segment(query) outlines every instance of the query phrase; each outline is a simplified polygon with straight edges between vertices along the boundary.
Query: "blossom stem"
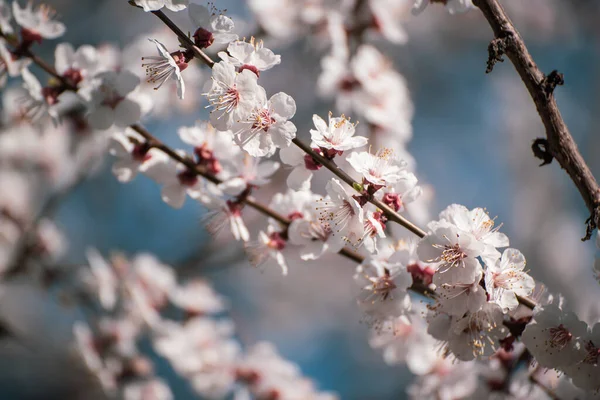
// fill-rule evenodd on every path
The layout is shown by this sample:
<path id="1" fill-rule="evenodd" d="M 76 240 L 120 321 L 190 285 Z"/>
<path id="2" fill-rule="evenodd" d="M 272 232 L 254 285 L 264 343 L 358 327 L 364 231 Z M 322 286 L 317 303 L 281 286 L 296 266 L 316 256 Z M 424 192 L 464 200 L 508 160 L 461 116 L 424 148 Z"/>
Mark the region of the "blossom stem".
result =
<path id="1" fill-rule="evenodd" d="M 490 25 L 496 38 L 494 42 L 502 41 L 502 52 L 490 53 L 490 61 L 488 61 L 488 73 L 492 68 L 495 60 L 501 59 L 502 54 L 506 54 L 513 64 L 536 106 L 539 115 L 545 127 L 549 153 L 567 173 L 578 189 L 591 215 L 587 222 L 586 236 L 581 240 L 589 240 L 594 229 L 600 224 L 600 187 L 583 158 L 560 112 L 553 94 L 554 87 L 558 84 L 562 84 L 562 80 L 550 82 L 552 75 L 557 75 L 556 72 L 547 76 L 541 72 L 528 50 L 521 36 L 501 5 L 497 0 L 472 0 L 481 11 Z"/>
<path id="2" fill-rule="evenodd" d="M 202 60 L 206 65 L 212 68 L 215 63 L 212 59 L 196 46 L 192 40 L 169 18 L 161 11 L 157 10 L 151 12 L 156 16 L 179 37 L 180 41 L 186 48 L 190 49 L 193 53 L 195 58 Z"/>

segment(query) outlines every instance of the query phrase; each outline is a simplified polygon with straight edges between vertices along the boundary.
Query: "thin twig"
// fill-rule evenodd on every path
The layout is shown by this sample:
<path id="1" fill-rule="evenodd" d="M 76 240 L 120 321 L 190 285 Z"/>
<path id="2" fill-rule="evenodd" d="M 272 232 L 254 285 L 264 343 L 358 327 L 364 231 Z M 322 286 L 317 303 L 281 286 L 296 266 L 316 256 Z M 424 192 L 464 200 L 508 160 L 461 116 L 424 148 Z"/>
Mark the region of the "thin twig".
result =
<path id="1" fill-rule="evenodd" d="M 336 165 L 334 161 L 328 159 L 314 151 L 311 147 L 296 138 L 291 141 L 301 149 L 333 173 L 351 187 L 356 188 L 359 183 L 355 181 L 345 172 Z M 422 239 L 427 233 L 399 214 L 384 203 L 371 196 L 369 196 L 368 201 L 383 211 L 388 219 L 404 227 Z"/>
<path id="2" fill-rule="evenodd" d="M 502 52 L 508 56 L 521 78 L 534 102 L 545 128 L 548 146 L 547 150 L 567 173 L 578 189 L 590 213 L 590 218 L 586 221 L 587 225 L 586 234 L 582 240 L 588 240 L 600 222 L 600 187 L 579 151 L 577 146 L 565 123 L 557 106 L 553 92 L 554 88 L 563 82 L 562 75 L 554 71 L 547 76 L 542 73 L 531 56 L 522 38 L 503 8 L 497 0 L 473 0 L 474 4 L 480 9 L 492 28 L 497 41 L 502 41 Z"/>

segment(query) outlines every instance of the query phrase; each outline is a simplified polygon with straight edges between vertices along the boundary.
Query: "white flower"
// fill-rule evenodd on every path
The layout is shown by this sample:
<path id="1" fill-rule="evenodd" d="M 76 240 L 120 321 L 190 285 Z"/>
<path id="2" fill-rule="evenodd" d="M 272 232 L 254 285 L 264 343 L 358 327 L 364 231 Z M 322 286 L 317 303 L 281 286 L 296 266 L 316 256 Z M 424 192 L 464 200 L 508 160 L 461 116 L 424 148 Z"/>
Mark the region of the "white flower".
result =
<path id="1" fill-rule="evenodd" d="M 282 252 L 285 248 L 287 243 L 285 239 L 282 237 L 281 232 L 276 231 L 270 224 L 269 226 L 268 232 L 260 231 L 256 241 L 246 243 L 245 248 L 251 264 L 256 267 L 264 265 L 269 259 L 273 259 L 281 267 L 283 275 L 287 275 L 288 271 L 288 267 Z"/>
<path id="2" fill-rule="evenodd" d="M 439 2 L 445 4 L 446 8 L 450 14 L 462 13 L 468 11 L 474 7 L 472 0 L 449 0 L 445 1 L 431 0 L 415 0 L 412 10 L 413 15 L 417 15 L 423 12 L 427 5 L 431 3 Z"/>
<path id="3" fill-rule="evenodd" d="M 534 310 L 534 320 L 527 325 L 522 337 L 523 342 L 540 365 L 547 368 L 557 368 L 567 366 L 573 364 L 577 361 L 578 355 L 577 349 L 581 348 L 581 343 L 579 339 L 587 333 L 587 324 L 579 320 L 576 314 L 562 311 L 559 307 L 553 304 L 542 307 L 537 306 Z"/>
<path id="4" fill-rule="evenodd" d="M 313 119 L 316 129 L 311 129 L 310 131 L 313 144 L 323 149 L 334 150 L 333 154 L 328 154 L 331 156 L 336 153 L 340 154 L 345 151 L 361 147 L 367 144 L 368 139 L 360 136 L 354 136 L 356 124 L 351 123 L 343 114 L 341 117 L 332 117 L 331 112 L 329 115 L 329 122 L 327 125 L 322 118 L 317 115 L 313 115 Z"/>
<path id="5" fill-rule="evenodd" d="M 424 338 L 429 336 L 419 331 L 418 327 L 414 326 L 406 315 L 402 315 L 398 317 L 391 317 L 387 319 L 378 326 L 374 327 L 371 331 L 369 343 L 372 348 L 383 348 L 383 357 L 385 362 L 389 365 L 395 365 L 405 362 L 408 354 L 416 341 L 420 338 Z"/>
<path id="6" fill-rule="evenodd" d="M 230 43 L 227 48 L 227 52 L 220 51 L 218 54 L 222 60 L 227 61 L 237 67 L 246 68 L 251 70 L 256 69 L 255 73 L 256 73 L 270 69 L 274 66 L 280 64 L 281 60 L 281 55 L 276 55 L 269 49 L 263 47 L 263 40 L 255 41 L 254 37 L 251 37 L 250 42 L 240 41 L 234 41 Z"/>
<path id="7" fill-rule="evenodd" d="M 448 281 L 444 274 L 436 273 L 433 278 L 433 281 L 437 287 L 436 291 L 439 295 L 433 308 L 436 311 L 446 313 L 453 316 L 460 317 L 469 312 L 473 313 L 478 311 L 486 301 L 486 292 L 484 288 L 479 285 L 483 274 L 479 268 L 477 272 L 474 276 L 466 276 L 454 280 Z"/>
<path id="8" fill-rule="evenodd" d="M 436 275 L 443 275 L 444 281 L 449 283 L 458 282 L 472 282 L 481 270 L 481 266 L 477 258 L 480 254 L 483 246 L 471 235 L 458 230 L 458 228 L 444 220 L 438 222 L 434 221 L 428 224 L 429 233 L 418 243 L 417 252 L 420 259 L 426 263 L 430 263 L 436 270 Z"/>
<path id="9" fill-rule="evenodd" d="M 124 132 L 117 131 L 111 135 L 109 147 L 109 153 L 113 156 L 117 158 L 114 162 L 112 168 L 112 172 L 120 182 L 129 182 L 137 176 L 138 171 L 143 170 L 144 163 L 151 158 L 153 154 L 162 153 L 160 150 L 150 148 L 145 139 L 135 131 L 128 127 Z"/>
<path id="10" fill-rule="evenodd" d="M 99 57 L 96 50 L 93 46 L 87 45 L 81 46 L 75 51 L 72 45 L 68 43 L 60 43 L 55 50 L 55 67 L 57 72 L 62 76 L 69 80 L 72 84 L 76 86 L 83 80 L 88 79 L 95 75 L 99 71 L 100 65 Z"/>
<path id="11" fill-rule="evenodd" d="M 264 105 L 260 105 L 251 112 L 247 117 L 234 124 L 235 138 L 237 144 L 249 154 L 255 157 L 268 157 L 274 154 L 276 148 L 285 148 L 289 146 L 296 135 L 296 128 L 294 124 L 287 120 L 293 117 L 296 111 L 296 105 L 294 99 L 290 96 L 281 92 L 272 96 Z M 258 102 L 264 103 L 259 97 Z"/>
<path id="12" fill-rule="evenodd" d="M 581 339 L 581 346 L 578 350 L 578 362 L 569 366 L 565 366 L 564 370 L 572 380 L 574 385 L 597 395 L 597 393 L 600 388 L 600 381 L 598 378 L 600 375 L 600 322 L 596 322 L 590 331 L 586 332 Z"/>
<path id="13" fill-rule="evenodd" d="M 213 175 L 218 176 L 223 170 L 222 162 L 238 159 L 240 155 L 241 151 L 238 147 L 233 145 L 233 135 L 231 131 L 217 131 L 208 121 L 197 121 L 195 125 L 190 127 L 179 127 L 178 134 L 182 141 L 194 147 L 194 153 L 196 157 L 196 163 L 205 168 Z"/>
<path id="14" fill-rule="evenodd" d="M 396 316 L 404 314 L 410 306 L 410 298 L 407 293 L 407 289 L 412 285 L 412 278 L 405 266 L 395 260 L 394 256 L 378 258 L 374 257 L 367 257 L 363 263 L 357 267 L 354 279 L 361 287 L 362 290 L 359 296 L 359 304 L 364 312 L 375 322 L 379 322 L 390 316 Z"/>
<path id="15" fill-rule="evenodd" d="M 233 33 L 234 25 L 233 20 L 214 9 L 210 11 L 204 6 L 193 3 L 189 5 L 188 14 L 193 23 L 198 27 L 193 36 L 196 45 L 201 48 L 206 48 L 215 43 L 223 44 L 231 42 L 238 39 L 238 35 Z"/>
<path id="16" fill-rule="evenodd" d="M 355 170 L 369 183 L 373 185 L 377 188 L 398 182 L 406 173 L 405 169 L 406 163 L 396 160 L 391 149 L 382 148 L 375 155 L 368 152 L 356 152 L 351 154 L 347 159 L 351 166 Z"/>
<path id="17" fill-rule="evenodd" d="M 446 359 L 442 359 L 431 373 L 419 377 L 414 383 L 410 385 L 407 391 L 411 399 L 435 400 L 444 399 L 469 399 L 481 384 L 477 375 L 478 364 L 466 362 L 454 363 Z"/>
<path id="18" fill-rule="evenodd" d="M 510 311 L 515 309 L 519 303 L 516 296 L 529 296 L 532 292 L 535 286 L 535 282 L 532 277 L 522 270 L 525 268 L 526 262 L 524 256 L 519 250 L 509 248 L 504 251 L 500 260 L 493 265 L 487 265 L 485 272 L 485 286 L 490 297 L 489 301 L 493 301 L 500 305 L 504 311 Z"/>
<path id="19" fill-rule="evenodd" d="M 271 161 L 261 161 L 261 159 L 251 157 L 246 154 L 241 154 L 233 160 L 229 160 L 228 164 L 232 169 L 230 177 L 217 186 L 225 193 L 234 196 L 240 195 L 245 190 L 251 186 L 259 187 L 269 183 L 271 176 L 279 169 L 280 163 Z"/>
<path id="20" fill-rule="evenodd" d="M 56 12 L 47 5 L 42 5 L 34 10 L 30 1 L 25 8 L 21 9 L 17 1 L 15 0 L 12 5 L 13 7 L 13 14 L 16 21 L 23 29 L 22 33 L 23 39 L 30 42 L 35 41 L 41 42 L 42 38 L 51 39 L 55 39 L 63 35 L 66 30 L 64 23 L 52 20 Z"/>
<path id="21" fill-rule="evenodd" d="M 151 11 L 155 11 L 160 9 L 164 7 L 172 11 L 180 11 L 186 8 L 189 4 L 189 0 L 135 0 L 135 3 L 143 8 L 145 12 Z"/>
<path id="22" fill-rule="evenodd" d="M 81 95 L 88 101 L 90 111 L 87 117 L 90 124 L 93 128 L 103 130 L 110 128 L 113 124 L 119 127 L 126 127 L 138 121 L 142 115 L 142 108 L 140 102 L 132 93 L 139 83 L 139 78 L 129 71 L 113 72 L 115 71 L 107 71 L 99 74 L 80 90 Z"/>
<path id="23" fill-rule="evenodd" d="M 500 257 L 500 253 L 496 248 L 505 247 L 509 245 L 509 239 L 505 234 L 498 232 L 499 227 L 494 228 L 494 220 L 490 218 L 486 211 L 481 208 L 476 208 L 469 210 L 464 206 L 456 204 L 451 204 L 439 214 L 439 220 L 446 220 L 454 225 L 460 230 L 472 234 L 477 240 L 483 244 L 484 248 L 481 254 L 483 261 L 493 266 Z"/>
<path id="24" fill-rule="evenodd" d="M 174 208 L 181 208 L 185 202 L 186 194 L 199 202 L 209 204 L 213 202 L 213 197 L 206 193 L 205 188 L 206 182 L 201 179 L 196 173 L 185 166 L 170 159 L 166 154 L 159 152 L 144 163 L 142 172 L 162 186 L 161 191 L 161 199 Z"/>
<path id="25" fill-rule="evenodd" d="M 183 326 L 171 321 L 165 322 L 159 328 L 160 333 L 153 338 L 153 346 L 157 353 L 168 359 L 175 371 L 191 381 L 192 387 L 204 398 L 226 398 L 235 383 L 235 364 L 240 358 L 240 347 L 231 337 L 234 328 L 232 322 L 228 320 L 222 320 L 216 321 L 210 318 L 202 317 L 195 317 L 187 321 Z"/>
<path id="26" fill-rule="evenodd" d="M 124 385 L 123 394 L 123 400 L 172 400 L 174 397 L 169 386 L 163 380 L 156 378 L 151 378 L 153 379 L 128 382 Z"/>
<path id="27" fill-rule="evenodd" d="M 83 272 L 82 279 L 88 288 L 92 289 L 98 297 L 101 306 L 108 310 L 113 309 L 117 301 L 117 292 L 118 280 L 111 265 L 101 256 L 97 250 L 93 249 L 87 249 L 86 254 L 90 269 Z"/>
<path id="28" fill-rule="evenodd" d="M 326 252 L 338 252 L 344 246 L 339 242 L 333 243 L 332 237 L 329 225 L 321 222 L 318 217 L 318 213 L 315 205 L 321 197 L 309 191 L 296 191 L 289 189 L 285 194 L 277 193 L 271 202 L 270 207 L 275 211 L 291 220 L 288 230 L 289 243 L 303 247 L 298 251 L 302 260 L 313 260 L 319 258 Z"/>
<path id="29" fill-rule="evenodd" d="M 151 60 L 141 66 L 146 68 L 149 83 L 158 84 L 154 89 L 157 90 L 171 77 L 176 81 L 177 87 L 177 94 L 180 99 L 184 99 L 185 89 L 185 84 L 181 73 L 187 66 L 187 61 L 183 52 L 179 51 L 173 53 L 169 53 L 165 46 L 156 39 L 147 39 L 156 45 L 159 56 L 151 56 L 143 57 L 142 60 Z"/>
<path id="30" fill-rule="evenodd" d="M 364 209 L 364 216 L 363 235 L 359 240 L 358 247 L 364 245 L 367 250 L 371 253 L 374 253 L 377 249 L 377 238 L 385 238 L 385 223 L 387 220 L 381 211 L 377 209 L 369 203 Z"/>
<path id="31" fill-rule="evenodd" d="M 497 305 L 493 303 L 485 303 L 483 307 L 478 311 L 474 313 L 469 313 L 463 317 L 452 317 L 442 313 L 435 315 L 429 324 L 428 331 L 433 337 L 444 342 L 445 348 L 445 354 L 453 354 L 458 360 L 465 361 L 469 361 L 479 357 L 491 355 L 495 349 L 497 340 L 503 338 L 509 333 L 502 326 L 503 318 L 503 314 L 501 308 Z"/>
<path id="32" fill-rule="evenodd" d="M 183 286 L 179 286 L 168 292 L 170 301 L 178 307 L 189 313 L 198 314 L 213 314 L 221 312 L 225 309 L 224 300 L 221 296 L 219 296 L 207 282 L 203 280 L 196 279 L 189 282 Z"/>
<path id="33" fill-rule="evenodd" d="M 212 86 L 209 92 L 205 94 L 210 104 L 213 109 L 210 115 L 210 120 L 213 126 L 218 130 L 222 131 L 231 129 L 234 122 L 246 120 L 256 106 L 259 99 L 264 98 L 264 89 L 257 84 L 257 77 L 253 72 L 246 70 L 236 74 L 235 67 L 231 64 L 223 61 L 218 63 L 214 64 L 212 71 Z"/>
<path id="34" fill-rule="evenodd" d="M 349 241 L 355 241 L 363 236 L 364 230 L 364 213 L 362 207 L 353 196 L 347 193 L 344 187 L 338 179 L 332 179 L 327 183 L 326 190 L 329 196 L 324 199 L 319 207 L 321 223 L 328 225 L 331 232 L 333 243 L 344 244 Z"/>

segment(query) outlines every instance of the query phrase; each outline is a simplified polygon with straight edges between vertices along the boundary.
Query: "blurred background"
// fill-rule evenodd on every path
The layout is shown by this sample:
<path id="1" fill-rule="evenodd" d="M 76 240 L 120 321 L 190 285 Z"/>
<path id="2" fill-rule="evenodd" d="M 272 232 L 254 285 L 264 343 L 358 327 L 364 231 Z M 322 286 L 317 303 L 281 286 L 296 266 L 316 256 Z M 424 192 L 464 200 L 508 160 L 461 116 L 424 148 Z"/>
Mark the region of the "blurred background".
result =
<path id="1" fill-rule="evenodd" d="M 487 46 L 493 34 L 478 10 L 451 17 L 441 6 L 430 6 L 417 18 L 406 12 L 404 23 L 409 43 L 397 46 L 376 39 L 372 41 L 405 77 L 414 103 L 413 136 L 407 148 L 416 161 L 416 175 L 434 189 L 430 210 L 432 219 L 451 202 L 470 207 L 485 207 L 511 239 L 511 246 L 520 249 L 527 258 L 531 276 L 545 283 L 551 292 L 563 294 L 572 309 L 588 320 L 597 319 L 600 290 L 591 270 L 596 249 L 593 241 L 581 243 L 587 211 L 574 185 L 555 162 L 541 168 L 529 149 L 534 138 L 546 136 L 532 102 L 509 61 L 496 66 L 492 74 L 486 75 Z M 57 208 L 56 221 L 70 243 L 62 262 L 69 265 L 86 264 L 85 249 L 95 247 L 105 256 L 117 251 L 130 255 L 140 252 L 151 252 L 186 276 L 204 276 L 214 283 L 216 290 L 228 298 L 241 343 L 249 344 L 262 340 L 273 341 L 284 356 L 293 361 L 324 390 L 336 391 L 342 399 L 403 399 L 410 376 L 405 368 L 385 366 L 380 353 L 368 347 L 368 326 L 362 320 L 355 301 L 354 263 L 334 257 L 293 267 L 287 277 L 275 268 L 260 270 L 250 267 L 240 245 L 230 245 L 227 238 L 212 240 L 202 227 L 203 208 L 189 200 L 181 211 L 172 209 L 161 201 L 157 185 L 142 175 L 129 184 L 120 184 L 111 173 L 109 156 L 100 172 L 67 196 Z M 600 176 L 600 136 L 596 130 L 600 113 L 600 3 L 594 0 L 502 0 L 543 72 L 555 69 L 565 74 L 565 85 L 555 91 L 561 111 L 594 175 Z M 5 399 L 68 398 L 69 387 L 82 385 L 80 375 L 64 356 L 75 311 L 58 306 L 51 298 L 16 283 L 0 306 L 0 312 L 25 333 L 44 332 L 32 345 L 12 342 L 0 343 L 0 392 Z M 125 0 L 47 0 L 68 27 L 63 39 L 74 45 L 112 43 L 124 48 L 137 39 L 160 28 L 159 19 L 129 6 Z M 268 93 L 284 91 L 295 98 L 299 108 L 294 120 L 301 138 L 307 139 L 313 112 L 325 116 L 335 105 L 314 95 L 323 51 L 313 42 L 298 40 L 280 41 L 263 34 L 264 45 L 282 56 L 282 63 L 261 80 Z M 147 120 L 145 126 L 168 144 L 179 146 L 176 128 L 208 117 L 202 104 L 187 113 L 175 113 L 166 118 Z M 257 28 L 246 2 L 218 0 L 214 4 L 231 15 L 243 36 Z M 195 398 L 186 382 L 176 376 L 166 362 L 159 362 L 159 375 L 170 381 L 177 399 Z M 247 223 L 252 233 L 267 226 L 263 218 L 254 215 Z M 284 188 L 286 171 L 276 177 L 273 189 Z M 184 27 L 192 28 L 183 12 L 173 17 Z M 38 48 L 42 57 L 52 60 L 52 46 Z M 331 177 L 323 170 L 315 177 L 318 186 Z M 268 203 L 272 190 L 257 191 L 258 198 Z M 149 43 L 148 54 L 155 52 Z"/>

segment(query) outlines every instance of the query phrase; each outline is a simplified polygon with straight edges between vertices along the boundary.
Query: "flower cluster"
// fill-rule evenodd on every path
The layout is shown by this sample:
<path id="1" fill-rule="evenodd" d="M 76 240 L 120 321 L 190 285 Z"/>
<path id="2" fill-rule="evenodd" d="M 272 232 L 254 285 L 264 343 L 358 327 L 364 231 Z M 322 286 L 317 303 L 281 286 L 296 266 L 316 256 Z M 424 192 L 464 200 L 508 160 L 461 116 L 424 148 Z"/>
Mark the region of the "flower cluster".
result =
<path id="1" fill-rule="evenodd" d="M 78 322 L 74 326 L 77 354 L 108 395 L 120 394 L 125 399 L 153 398 L 158 399 L 172 399 L 173 395 L 167 385 L 154 375 L 152 362 L 139 351 L 139 343 L 143 340 L 150 340 L 156 352 L 170 362 L 176 372 L 189 380 L 194 390 L 202 397 L 223 398 L 234 391 L 245 390 L 261 398 L 279 393 L 283 398 L 305 398 L 336 399 L 333 395 L 318 392 L 312 382 L 302 376 L 297 366 L 281 358 L 270 343 L 259 343 L 244 352 L 240 344 L 234 337 L 234 323 L 223 314 L 227 308 L 227 301 L 217 294 L 205 280 L 191 280 L 184 284 L 178 283 L 172 268 L 162 263 L 149 254 L 140 254 L 131 260 L 118 255 L 107 261 L 94 250 L 88 250 L 89 269 L 81 271 L 79 296 L 86 296 L 89 307 L 102 309 L 109 314 L 92 321 Z M 175 311 L 184 318 L 180 319 L 166 318 Z"/>

